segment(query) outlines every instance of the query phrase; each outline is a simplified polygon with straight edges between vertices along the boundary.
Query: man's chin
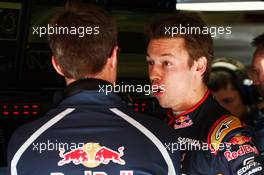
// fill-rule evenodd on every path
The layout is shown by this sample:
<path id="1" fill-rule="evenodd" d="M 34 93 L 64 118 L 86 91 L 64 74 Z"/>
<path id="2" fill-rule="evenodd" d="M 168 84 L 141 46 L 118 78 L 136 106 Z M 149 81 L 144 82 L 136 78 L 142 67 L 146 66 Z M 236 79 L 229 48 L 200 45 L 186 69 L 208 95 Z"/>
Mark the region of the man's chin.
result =
<path id="1" fill-rule="evenodd" d="M 262 98 L 264 98 L 264 86 L 260 87 L 258 87 L 259 92 Z"/>
<path id="2" fill-rule="evenodd" d="M 159 105 L 163 108 L 170 108 L 170 105 L 169 104 L 164 102 L 160 100 L 157 101 L 159 101 Z"/>

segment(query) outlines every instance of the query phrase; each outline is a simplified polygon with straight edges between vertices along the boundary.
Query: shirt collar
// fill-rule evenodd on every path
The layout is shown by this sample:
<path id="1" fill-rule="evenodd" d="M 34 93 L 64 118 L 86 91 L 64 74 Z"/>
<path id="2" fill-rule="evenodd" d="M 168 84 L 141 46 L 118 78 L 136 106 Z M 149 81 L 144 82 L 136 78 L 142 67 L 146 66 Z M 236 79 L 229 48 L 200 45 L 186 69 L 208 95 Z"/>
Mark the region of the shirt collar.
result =
<path id="1" fill-rule="evenodd" d="M 167 116 L 170 118 L 168 124 L 171 126 L 175 121 L 175 119 L 177 119 L 182 116 L 187 116 L 191 119 L 193 119 L 193 117 L 191 115 L 192 112 L 196 110 L 200 105 L 201 107 L 202 102 L 203 104 L 205 100 L 206 102 L 206 100 L 211 93 L 211 91 L 209 90 L 207 90 L 203 97 L 192 107 L 189 109 L 185 111 L 177 113 L 175 116 L 173 112 L 171 109 L 167 111 Z"/>
<path id="2" fill-rule="evenodd" d="M 55 107 L 59 105 L 59 104 L 66 105 L 90 104 L 96 105 L 97 104 L 103 104 L 101 105 L 108 104 L 121 104 L 122 102 L 121 98 L 116 94 L 112 93 L 104 94 L 106 93 L 102 90 L 105 90 L 106 86 L 112 86 L 112 84 L 106 81 L 100 79 L 96 79 L 89 78 L 85 79 L 81 79 L 74 82 L 68 85 L 64 90 L 60 91 L 55 94 L 56 98 L 54 101 L 53 106 Z"/>

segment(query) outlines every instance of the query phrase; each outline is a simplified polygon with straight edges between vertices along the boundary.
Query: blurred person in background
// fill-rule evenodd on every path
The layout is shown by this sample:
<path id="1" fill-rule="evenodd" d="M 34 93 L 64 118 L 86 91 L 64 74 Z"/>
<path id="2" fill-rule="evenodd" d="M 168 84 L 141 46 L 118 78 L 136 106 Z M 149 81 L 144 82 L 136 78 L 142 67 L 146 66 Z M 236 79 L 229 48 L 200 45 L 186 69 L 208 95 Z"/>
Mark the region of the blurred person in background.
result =
<path id="1" fill-rule="evenodd" d="M 250 74 L 253 80 L 254 85 L 256 85 L 263 99 L 264 97 L 264 33 L 263 33 L 255 38 L 254 39 L 252 43 L 256 48 L 254 53 L 251 65 L 251 69 Z M 262 122 L 259 123 L 259 127 L 257 133 L 257 135 L 259 139 L 259 145 L 261 145 L 260 151 L 261 149 L 263 157 L 264 155 L 264 121 L 262 118 Z M 259 103 L 258 106 L 260 112 L 263 116 L 264 107 L 263 103 Z"/>
<path id="2" fill-rule="evenodd" d="M 212 71 L 210 74 L 208 85 L 209 88 L 212 92 L 217 101 L 225 108 L 233 114 L 237 116 L 248 125 L 252 126 L 256 125 L 258 119 L 258 115 L 256 115 L 256 107 L 258 95 L 255 86 L 252 85 L 252 80 L 250 80 L 248 76 L 246 71 L 246 67 L 240 62 L 236 60 L 227 58 L 218 58 L 213 61 L 212 66 Z"/>
<path id="3" fill-rule="evenodd" d="M 254 84 L 258 87 L 260 94 L 261 92 L 262 97 L 264 97 L 264 33 L 255 38 L 252 44 L 256 47 L 253 57 L 252 62 L 252 76 Z"/>

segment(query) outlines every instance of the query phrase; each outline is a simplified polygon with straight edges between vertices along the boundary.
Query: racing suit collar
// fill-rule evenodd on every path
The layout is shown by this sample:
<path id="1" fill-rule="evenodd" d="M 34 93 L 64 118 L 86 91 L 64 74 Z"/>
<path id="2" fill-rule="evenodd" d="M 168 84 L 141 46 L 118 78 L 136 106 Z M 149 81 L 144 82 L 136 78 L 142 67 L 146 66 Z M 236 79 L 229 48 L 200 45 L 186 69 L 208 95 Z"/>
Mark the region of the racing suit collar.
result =
<path id="1" fill-rule="evenodd" d="M 113 85 L 109 82 L 101 79 L 88 78 L 84 78 L 86 79 L 81 79 L 73 82 L 66 87 L 64 91 L 64 92 L 67 97 L 78 93 L 84 90 L 99 90 L 102 85 Z"/>
<path id="2" fill-rule="evenodd" d="M 53 98 L 53 105 L 51 106 L 55 107 L 59 105 L 62 101 L 67 98 L 75 95 L 78 94 L 83 91 L 99 91 L 100 87 L 108 85 L 112 85 L 111 83 L 104 80 L 91 78 L 84 78 L 86 79 L 81 79 L 73 82 L 63 89 L 61 90 L 56 91 Z"/>
<path id="3" fill-rule="evenodd" d="M 185 111 L 181 112 L 176 115 L 172 115 L 174 114 L 172 110 L 170 109 L 167 111 L 167 115 L 170 119 L 168 123 L 170 126 L 176 121 L 174 120 L 182 116 L 185 116 L 192 113 L 194 111 L 206 100 L 211 93 L 211 91 L 209 90 L 207 90 L 203 97 L 202 97 L 200 101 L 199 101 L 191 108 Z M 190 118 L 192 119 L 191 115 Z"/>

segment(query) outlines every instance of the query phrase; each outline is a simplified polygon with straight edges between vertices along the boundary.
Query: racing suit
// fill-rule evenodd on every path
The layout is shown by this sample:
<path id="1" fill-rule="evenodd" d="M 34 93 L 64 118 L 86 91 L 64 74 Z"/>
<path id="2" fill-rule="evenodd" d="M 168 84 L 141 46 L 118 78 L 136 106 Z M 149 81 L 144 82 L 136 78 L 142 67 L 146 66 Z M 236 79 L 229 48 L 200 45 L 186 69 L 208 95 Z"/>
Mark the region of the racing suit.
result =
<path id="1" fill-rule="evenodd" d="M 170 111 L 166 111 L 169 117 L 168 124 L 173 127 L 178 135 L 179 135 L 178 142 L 182 151 L 181 162 L 182 160 L 182 172 L 185 174 L 207 174 L 209 175 L 222 174 L 226 175 L 231 174 L 243 175 L 256 174 L 263 174 L 263 167 L 258 158 L 260 157 L 250 130 L 236 117 L 232 115 L 218 104 L 209 91 L 207 91 L 203 98 L 192 108 L 179 114 L 174 114 Z"/>
<path id="2" fill-rule="evenodd" d="M 125 104 L 116 94 L 112 93 L 105 94 L 103 91 L 105 86 L 110 84 L 102 80 L 90 79 L 84 79 L 73 83 L 68 86 L 65 91 L 65 98 L 60 102 L 58 106 L 47 113 L 46 116 L 19 128 L 13 135 L 9 144 L 9 169 L 12 175 L 144 175 L 172 175 L 181 174 L 180 165 L 180 156 L 179 152 L 172 153 L 167 150 L 164 144 L 166 142 L 171 142 L 175 140 L 175 132 L 167 124 L 160 121 L 128 109 Z"/>

